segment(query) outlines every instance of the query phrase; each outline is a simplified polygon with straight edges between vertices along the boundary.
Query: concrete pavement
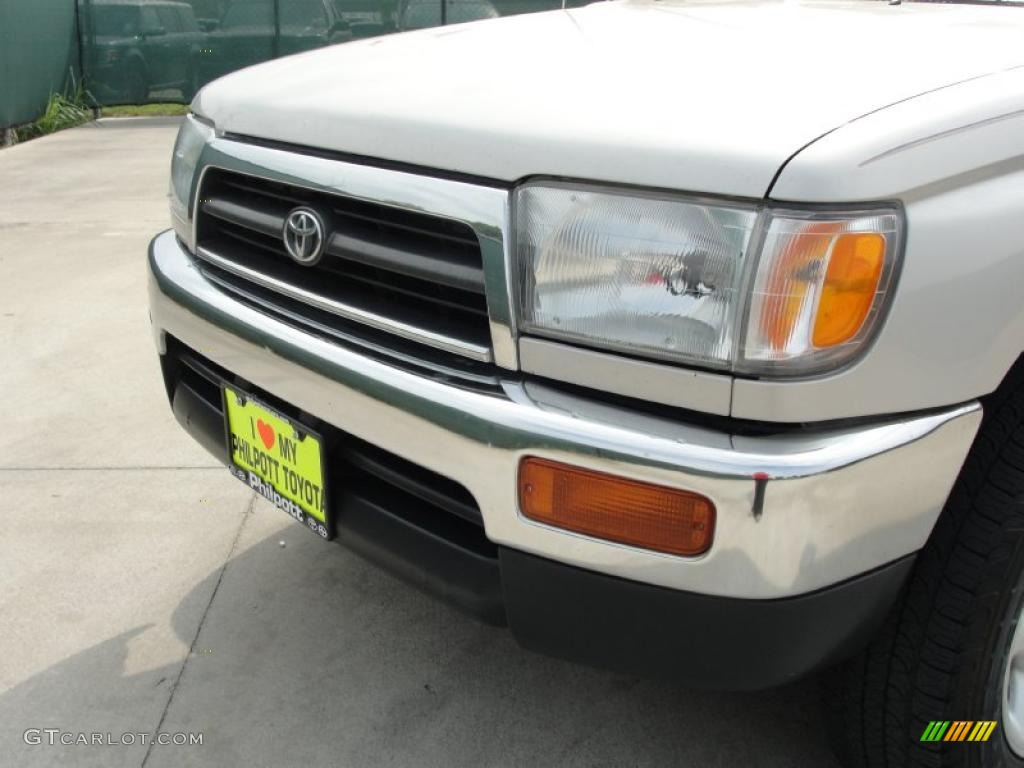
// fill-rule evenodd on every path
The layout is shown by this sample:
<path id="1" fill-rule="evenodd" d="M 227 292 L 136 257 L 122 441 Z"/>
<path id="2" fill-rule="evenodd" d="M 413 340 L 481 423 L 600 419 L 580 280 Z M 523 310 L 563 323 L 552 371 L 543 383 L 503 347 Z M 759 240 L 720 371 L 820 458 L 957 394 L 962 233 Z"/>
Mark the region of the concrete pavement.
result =
<path id="1" fill-rule="evenodd" d="M 205 766 L 537 766 L 832 766 L 820 723 L 814 681 L 762 694 L 709 694 L 578 667 L 522 652 L 504 631 L 483 627 L 360 561 L 341 547 L 324 544 L 249 492 L 178 429 L 167 406 L 148 329 L 144 268 L 147 240 L 167 224 L 165 191 L 176 120 L 149 119 L 101 122 L 0 151 L 0 589 L 0 765 Z M 68 745 L 26 744 L 22 734 L 32 728 L 91 734 L 202 732 L 202 746 Z"/>

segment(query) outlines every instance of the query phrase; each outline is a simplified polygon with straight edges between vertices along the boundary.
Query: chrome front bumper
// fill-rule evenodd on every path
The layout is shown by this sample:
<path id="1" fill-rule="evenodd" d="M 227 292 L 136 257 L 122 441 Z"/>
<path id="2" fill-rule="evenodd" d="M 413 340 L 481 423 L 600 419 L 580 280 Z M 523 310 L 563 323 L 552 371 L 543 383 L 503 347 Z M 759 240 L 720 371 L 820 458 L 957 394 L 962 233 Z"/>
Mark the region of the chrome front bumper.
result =
<path id="1" fill-rule="evenodd" d="M 386 365 L 275 320 L 226 295 L 206 280 L 172 232 L 155 239 L 149 256 L 151 317 L 159 346 L 167 333 L 262 389 L 340 429 L 461 483 L 473 494 L 482 511 L 487 537 L 496 543 L 558 562 L 643 583 L 708 595 L 763 599 L 800 595 L 841 582 L 919 550 L 927 538 L 977 431 L 982 411 L 977 403 L 866 426 L 741 437 L 584 399 L 510 375 L 499 396 L 465 390 Z M 697 491 L 713 499 L 718 511 L 714 547 L 695 559 L 663 555 L 572 534 L 526 520 L 516 509 L 516 479 L 519 460 L 530 454 L 629 477 Z M 755 514 L 755 473 L 768 475 L 760 514 Z"/>

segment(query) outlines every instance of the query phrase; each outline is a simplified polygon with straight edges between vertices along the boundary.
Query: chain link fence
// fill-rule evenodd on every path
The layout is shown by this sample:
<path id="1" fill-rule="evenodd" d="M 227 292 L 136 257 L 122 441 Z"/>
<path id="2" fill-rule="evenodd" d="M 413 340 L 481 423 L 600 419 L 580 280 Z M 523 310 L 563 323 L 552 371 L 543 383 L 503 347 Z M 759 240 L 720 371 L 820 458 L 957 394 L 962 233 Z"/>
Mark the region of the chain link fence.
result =
<path id="1" fill-rule="evenodd" d="M 563 7 L 563 0 L 0 0 L 0 128 L 30 121 L 41 112 L 51 94 L 81 83 L 91 106 L 169 102 L 188 103 L 201 85 L 233 70 L 270 59 L 329 45 L 402 31 Z M 568 6 L 584 5 L 589 0 L 569 0 Z"/>

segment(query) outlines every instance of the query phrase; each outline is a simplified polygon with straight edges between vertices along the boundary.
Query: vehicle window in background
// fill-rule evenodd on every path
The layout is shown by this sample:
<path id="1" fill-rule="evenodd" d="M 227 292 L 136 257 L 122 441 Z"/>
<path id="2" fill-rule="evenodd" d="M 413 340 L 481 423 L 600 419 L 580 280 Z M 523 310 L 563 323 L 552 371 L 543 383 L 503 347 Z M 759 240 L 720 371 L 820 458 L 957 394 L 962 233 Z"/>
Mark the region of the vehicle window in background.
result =
<path id="1" fill-rule="evenodd" d="M 187 6 L 182 6 L 177 9 L 179 16 L 180 25 L 182 30 L 187 33 L 198 33 L 200 29 L 192 8 Z"/>
<path id="2" fill-rule="evenodd" d="M 228 8 L 221 23 L 221 28 L 256 27 L 272 27 L 275 22 L 272 3 L 260 1 L 244 1 L 240 2 L 236 0 Z"/>
<path id="3" fill-rule="evenodd" d="M 419 29 L 437 26 L 442 23 L 442 17 L 441 0 L 402 0 L 399 7 L 398 22 L 398 27 L 400 31 Z"/>
<path id="4" fill-rule="evenodd" d="M 141 29 L 143 34 L 152 33 L 162 28 L 160 20 L 154 8 L 144 5 L 141 9 Z"/>
<path id="5" fill-rule="evenodd" d="M 400 3 L 396 0 L 330 0 L 332 5 L 336 18 L 343 20 L 348 24 L 354 37 L 369 37 L 396 31 L 397 11 Z"/>
<path id="6" fill-rule="evenodd" d="M 132 37 L 138 35 L 140 31 L 139 12 L 138 8 L 123 6 L 109 6 L 97 4 L 93 8 L 92 20 L 94 34 L 103 37 Z"/>
<path id="7" fill-rule="evenodd" d="M 294 34 L 306 31 L 326 32 L 329 27 L 329 22 L 323 5 L 322 0 L 289 0 L 280 5 L 280 21 L 282 33 L 287 34 Z"/>
<path id="8" fill-rule="evenodd" d="M 180 22 L 177 9 L 169 6 L 161 6 L 156 8 L 160 24 L 168 34 L 174 34 L 183 32 Z"/>

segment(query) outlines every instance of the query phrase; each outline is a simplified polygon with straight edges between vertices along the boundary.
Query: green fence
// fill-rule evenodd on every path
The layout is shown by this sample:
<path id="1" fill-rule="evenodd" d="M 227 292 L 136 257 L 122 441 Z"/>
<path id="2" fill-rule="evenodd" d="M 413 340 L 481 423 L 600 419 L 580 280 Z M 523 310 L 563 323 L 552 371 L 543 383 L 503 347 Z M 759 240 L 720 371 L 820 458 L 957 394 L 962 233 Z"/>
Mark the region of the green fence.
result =
<path id="1" fill-rule="evenodd" d="M 0 0 L 0 128 L 30 120 L 41 112 L 50 93 L 65 88 L 70 77 L 80 77 L 94 105 L 135 104 L 150 102 L 188 102 L 201 85 L 230 71 L 273 58 L 328 45 L 395 32 L 563 7 L 563 0 L 76 0 Z M 581 5 L 589 0 L 570 0 L 569 6 Z"/>
<path id="2" fill-rule="evenodd" d="M 59 92 L 81 76 L 75 0 L 0 0 L 0 128 L 27 122 L 38 116 L 45 106 L 51 92 Z"/>

